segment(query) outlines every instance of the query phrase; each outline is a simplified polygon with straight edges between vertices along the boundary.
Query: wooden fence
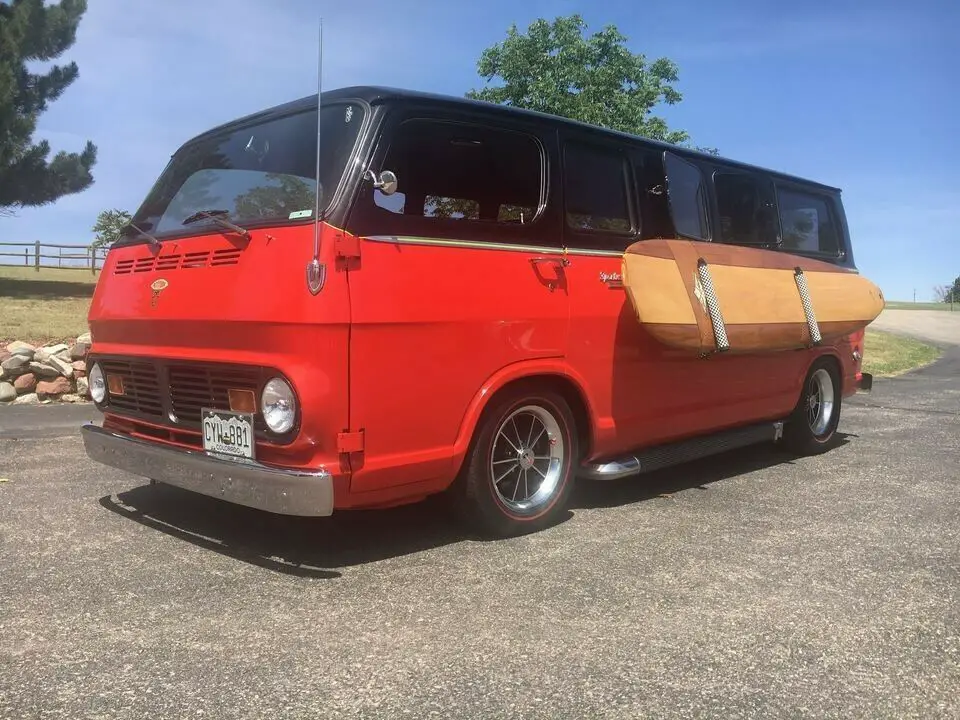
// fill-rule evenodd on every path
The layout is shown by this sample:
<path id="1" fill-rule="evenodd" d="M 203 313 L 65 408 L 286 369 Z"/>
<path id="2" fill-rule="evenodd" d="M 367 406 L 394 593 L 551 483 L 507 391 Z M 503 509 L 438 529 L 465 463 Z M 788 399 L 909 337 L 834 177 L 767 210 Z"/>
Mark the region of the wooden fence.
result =
<path id="1" fill-rule="evenodd" d="M 78 245 L 63 245 L 43 243 L 37 241 L 32 243 L 18 243 L 0 242 L 0 266 L 33 268 L 38 272 L 42 269 L 85 269 L 95 274 L 102 266 L 109 248 Z"/>

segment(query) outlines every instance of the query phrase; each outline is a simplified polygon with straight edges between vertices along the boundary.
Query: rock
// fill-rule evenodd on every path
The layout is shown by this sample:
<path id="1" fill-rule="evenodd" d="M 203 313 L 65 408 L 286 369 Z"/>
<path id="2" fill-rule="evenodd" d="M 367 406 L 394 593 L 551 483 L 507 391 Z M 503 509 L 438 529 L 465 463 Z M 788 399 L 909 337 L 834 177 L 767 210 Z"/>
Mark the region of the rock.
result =
<path id="1" fill-rule="evenodd" d="M 67 378 L 71 378 L 73 375 L 73 368 L 71 363 L 61 359 L 57 356 L 49 357 L 47 364 L 58 369 L 60 374 Z"/>
<path id="2" fill-rule="evenodd" d="M 70 350 L 70 355 L 71 359 L 76 361 L 85 359 L 85 358 L 89 351 L 90 347 L 88 343 L 77 342 Z"/>
<path id="3" fill-rule="evenodd" d="M 80 397 L 85 399 L 90 397 L 89 392 L 89 382 L 87 377 L 77 377 L 76 381 L 76 385 L 77 393 Z"/>
<path id="4" fill-rule="evenodd" d="M 19 355 L 27 357 L 29 359 L 33 358 L 36 348 L 30 344 L 18 341 L 15 341 L 6 346 L 7 351 L 14 355 Z"/>
<path id="5" fill-rule="evenodd" d="M 4 370 L 6 376 L 17 376 L 29 371 L 30 359 L 22 355 L 14 354 L 9 358 L 0 363 L 0 367 Z"/>
<path id="6" fill-rule="evenodd" d="M 66 349 L 56 354 L 55 353 L 54 357 L 67 363 L 72 363 L 72 358 L 70 349 Z"/>
<path id="7" fill-rule="evenodd" d="M 73 369 L 75 377 L 82 377 L 86 376 L 86 363 L 83 361 L 76 361 L 71 364 Z"/>
<path id="8" fill-rule="evenodd" d="M 68 346 L 62 343 L 57 345 L 46 346 L 37 350 L 34 355 L 33 360 L 42 363 L 48 362 L 51 358 L 56 356 L 60 353 L 68 350 Z"/>
<path id="9" fill-rule="evenodd" d="M 67 393 L 68 394 L 63 394 L 60 398 L 61 402 L 73 404 L 83 402 L 83 399 L 79 395 Z"/>
<path id="10" fill-rule="evenodd" d="M 11 384 L 7 382 L 0 382 L 0 403 L 10 402 L 16 399 L 17 395 L 15 387 Z"/>
<path id="11" fill-rule="evenodd" d="M 12 353 L 4 349 L 0 349 L 0 363 L 1 363 L 12 357 Z"/>
<path id="12" fill-rule="evenodd" d="M 32 394 L 27 394 L 17 397 L 13 404 L 16 405 L 28 405 L 39 404 L 39 398 L 37 394 L 31 393 Z"/>
<path id="13" fill-rule="evenodd" d="M 13 384 L 16 390 L 19 395 L 31 393 L 35 391 L 38 382 L 36 377 L 31 373 L 26 373 L 16 378 Z"/>
<path id="14" fill-rule="evenodd" d="M 60 369 L 45 363 L 35 362 L 29 362 L 29 370 L 42 379 L 50 379 L 58 377 L 60 374 Z"/>
<path id="15" fill-rule="evenodd" d="M 84 344 L 88 346 L 92 345 L 92 336 L 90 332 L 80 335 L 77 339 L 77 344 Z"/>
<path id="16" fill-rule="evenodd" d="M 72 383 L 66 377 L 58 377 L 52 380 L 42 380 L 37 384 L 36 393 L 42 399 L 51 396 L 59 396 L 73 391 Z"/>

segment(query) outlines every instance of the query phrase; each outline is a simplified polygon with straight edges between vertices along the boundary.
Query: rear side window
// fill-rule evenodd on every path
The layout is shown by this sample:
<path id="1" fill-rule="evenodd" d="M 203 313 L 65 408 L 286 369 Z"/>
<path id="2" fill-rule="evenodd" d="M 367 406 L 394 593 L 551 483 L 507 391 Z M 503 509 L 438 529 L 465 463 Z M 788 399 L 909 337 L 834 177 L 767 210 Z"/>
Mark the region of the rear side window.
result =
<path id="1" fill-rule="evenodd" d="M 574 230 L 607 232 L 624 234 L 632 231 L 629 203 L 628 175 L 629 171 L 626 157 L 616 152 L 595 148 L 578 143 L 567 143 L 564 152 L 564 186 L 567 224 Z"/>
<path id="2" fill-rule="evenodd" d="M 697 166 L 667 151 L 664 155 L 664 164 L 667 180 L 667 190 L 671 214 L 676 235 L 697 240 L 705 240 L 709 238 L 708 216 L 706 206 L 703 176 Z"/>
<path id="3" fill-rule="evenodd" d="M 791 189 L 778 188 L 778 201 L 783 237 L 782 248 L 787 251 L 818 253 L 834 255 L 839 254 L 840 246 L 838 229 L 826 199 L 820 196 Z"/>
<path id="4" fill-rule="evenodd" d="M 540 208 L 543 185 L 543 158 L 539 143 L 532 137 L 523 133 L 476 124 L 441 120 L 413 119 L 402 123 L 393 136 L 382 167 L 396 172 L 398 180 L 397 192 L 389 196 L 376 189 L 374 201 L 381 210 L 402 217 L 410 232 L 470 239 L 485 239 L 475 235 L 485 227 L 518 226 L 530 224 L 536 220 Z"/>
<path id="5" fill-rule="evenodd" d="M 738 245 L 761 246 L 776 246 L 779 241 L 779 221 L 773 183 L 767 179 L 750 173 L 718 171 L 713 175 L 720 223 L 719 233 L 721 242 Z"/>

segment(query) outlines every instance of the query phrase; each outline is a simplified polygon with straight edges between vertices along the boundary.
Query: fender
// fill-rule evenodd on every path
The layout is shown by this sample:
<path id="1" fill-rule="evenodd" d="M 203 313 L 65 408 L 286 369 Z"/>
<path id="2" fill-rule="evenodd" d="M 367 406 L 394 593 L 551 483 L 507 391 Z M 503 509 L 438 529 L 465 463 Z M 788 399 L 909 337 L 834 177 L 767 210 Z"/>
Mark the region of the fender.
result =
<path id="1" fill-rule="evenodd" d="M 596 442 L 596 413 L 590 398 L 584 389 L 586 385 L 581 377 L 567 362 L 562 356 L 520 361 L 504 366 L 489 377 L 467 407 L 458 432 L 453 449 L 453 469 L 457 474 L 464 460 L 479 420 L 490 399 L 501 389 L 512 382 L 527 378 L 548 376 L 559 377 L 572 383 L 580 396 L 587 412 L 591 445 Z"/>

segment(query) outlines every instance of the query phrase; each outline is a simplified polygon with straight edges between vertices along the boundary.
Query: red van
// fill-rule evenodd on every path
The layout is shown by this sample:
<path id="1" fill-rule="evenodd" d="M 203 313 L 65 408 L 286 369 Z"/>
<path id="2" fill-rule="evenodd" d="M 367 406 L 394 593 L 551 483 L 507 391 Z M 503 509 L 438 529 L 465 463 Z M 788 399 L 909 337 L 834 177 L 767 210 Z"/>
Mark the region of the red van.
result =
<path id="1" fill-rule="evenodd" d="M 176 152 L 106 260 L 89 315 L 93 341 L 88 370 L 92 395 L 104 419 L 81 430 L 90 458 L 141 476 L 274 513 L 319 516 L 344 508 L 393 506 L 447 491 L 480 531 L 499 536 L 543 528 L 563 510 L 575 479 L 621 478 L 747 444 L 778 441 L 803 454 L 828 448 L 840 421 L 841 400 L 871 380 L 860 371 L 862 337 L 801 351 L 702 358 L 660 345 L 638 323 L 620 281 L 624 248 L 645 239 L 682 237 L 736 243 L 746 227 L 761 247 L 784 248 L 779 224 L 757 221 L 756 201 L 786 190 L 816 224 L 817 245 L 788 250 L 855 267 L 839 190 L 816 183 L 560 118 L 457 98 L 361 86 L 315 95 L 222 125 L 189 141 Z"/>

